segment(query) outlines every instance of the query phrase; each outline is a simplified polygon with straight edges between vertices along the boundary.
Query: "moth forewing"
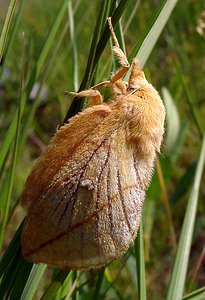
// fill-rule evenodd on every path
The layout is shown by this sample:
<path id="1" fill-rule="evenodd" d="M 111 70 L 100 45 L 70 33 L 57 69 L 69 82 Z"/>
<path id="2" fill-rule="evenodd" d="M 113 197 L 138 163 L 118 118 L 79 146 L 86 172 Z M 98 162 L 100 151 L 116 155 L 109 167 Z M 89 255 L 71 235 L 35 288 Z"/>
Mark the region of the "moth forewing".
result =
<path id="1" fill-rule="evenodd" d="M 121 57 L 122 69 L 113 75 L 110 80 L 97 85 L 108 85 L 117 95 L 107 103 L 98 104 L 88 108 L 69 120 L 69 122 L 59 129 L 47 148 L 41 155 L 27 179 L 22 197 L 22 203 L 27 210 L 27 216 L 22 236 L 22 251 L 25 258 L 35 263 L 42 262 L 64 269 L 85 269 L 96 268 L 109 263 L 124 253 L 137 235 L 145 193 L 151 178 L 156 152 L 160 150 L 164 129 L 165 110 L 162 101 L 154 87 L 148 83 L 143 72 L 139 69 L 139 61 L 134 61 L 128 84 L 120 79 L 127 71 L 127 60 L 121 49 L 117 52 Z M 76 94 L 80 97 L 87 96 L 98 103 L 102 102 L 102 96 L 93 88 Z M 111 34 L 116 38 L 110 22 Z"/>

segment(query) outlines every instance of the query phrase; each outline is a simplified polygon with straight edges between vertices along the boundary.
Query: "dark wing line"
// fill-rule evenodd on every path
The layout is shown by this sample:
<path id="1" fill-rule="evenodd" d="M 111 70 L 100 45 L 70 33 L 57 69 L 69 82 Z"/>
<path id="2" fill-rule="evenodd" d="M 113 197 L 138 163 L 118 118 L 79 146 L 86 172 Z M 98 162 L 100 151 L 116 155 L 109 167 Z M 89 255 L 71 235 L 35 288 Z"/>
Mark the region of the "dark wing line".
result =
<path id="1" fill-rule="evenodd" d="M 144 192 L 145 188 L 140 177 L 139 172 L 136 165 L 137 165 L 137 162 L 134 158 L 133 156 L 133 164 L 135 172 L 135 173 L 137 180 L 139 183 L 141 190 L 143 190 Z"/>
<path id="2" fill-rule="evenodd" d="M 108 146 L 108 149 L 105 160 L 104 161 L 101 166 L 100 174 L 98 175 L 96 183 L 97 183 L 97 192 L 96 207 L 95 212 L 96 212 L 95 216 L 96 220 L 95 223 L 96 227 L 95 228 L 96 232 L 96 236 L 97 238 L 98 228 L 98 223 L 99 217 L 98 219 L 99 213 L 98 214 L 100 205 L 99 200 L 99 191 L 101 187 L 100 184 L 100 180 L 103 172 L 107 164 L 107 162 L 109 158 L 110 153 L 110 149 L 111 141 Z M 83 254 L 84 244 L 84 224 L 88 223 L 85 220 L 86 214 L 86 210 L 85 210 L 82 222 L 81 231 L 80 236 L 81 234 L 81 238 L 82 252 Z M 111 135 L 108 137 L 111 138 Z M 107 140 L 108 142 L 108 139 Z"/>
<path id="3" fill-rule="evenodd" d="M 124 216 L 128 227 L 130 232 L 132 232 L 131 226 L 129 221 L 127 213 L 126 208 L 124 201 L 123 191 L 121 183 L 121 179 L 119 169 L 117 171 L 117 179 L 118 189 L 120 197 L 122 207 Z"/>
<path id="4" fill-rule="evenodd" d="M 93 151 L 90 157 L 86 162 L 79 177 L 76 187 L 74 196 L 74 200 L 71 208 L 71 212 L 70 216 L 71 216 L 69 223 L 68 229 L 69 229 L 72 223 L 73 212 L 74 212 L 77 196 L 78 191 L 80 183 L 80 181 L 84 174 L 86 170 L 89 165 L 90 162 L 97 152 L 102 146 L 103 145 L 107 142 L 112 135 L 117 129 L 116 127 L 115 129 L 113 129 L 107 137 L 103 140 L 102 141 L 98 147 Z M 69 203 L 70 202 L 68 202 L 65 208 L 65 212 L 64 212 L 65 214 L 68 207 Z"/>
<path id="5" fill-rule="evenodd" d="M 53 238 L 43 243 L 39 246 L 27 253 L 25 253 L 25 256 L 29 256 L 50 244 L 59 239 L 65 235 L 70 233 L 70 232 L 76 228 L 77 228 L 83 225 L 84 224 L 89 223 L 92 218 L 96 217 L 96 212 L 93 212 L 87 219 L 82 221 L 78 223 L 77 223 L 68 229 L 67 229 L 61 233 L 60 233 Z M 133 188 L 137 186 L 137 184 L 135 185 L 129 185 L 123 188 L 122 191 Z M 99 208 L 99 212 L 98 213 L 102 211 L 107 208 L 107 205 L 105 204 Z M 115 197 L 116 199 L 118 194 L 111 196 L 111 202 L 112 200 L 113 202 Z"/>
<path id="6" fill-rule="evenodd" d="M 62 184 L 62 188 L 60 189 L 58 193 L 60 193 L 62 189 L 64 189 L 69 185 L 71 181 L 75 178 L 77 179 L 75 183 L 72 186 L 72 191 L 70 187 L 69 188 L 59 200 L 54 210 L 54 214 L 56 209 L 58 208 L 64 198 L 70 193 L 71 197 L 70 198 L 67 202 L 63 211 L 60 216 L 57 228 L 59 228 L 64 216 L 66 216 L 65 215 L 71 200 L 73 202 L 72 204 L 70 216 L 68 224 L 68 230 L 71 226 L 72 222 L 73 214 L 75 207 L 77 196 L 78 191 L 80 183 L 81 180 L 89 164 L 99 149 L 110 139 L 113 134 L 118 128 L 118 127 L 113 129 L 107 137 L 103 140 L 101 142 L 98 146 L 94 149 L 89 158 L 82 167 L 78 169 L 78 172 L 73 174 L 71 177 L 66 179 L 66 184 Z M 50 188 L 54 187 L 52 185 Z M 49 190 L 47 190 L 48 194 Z"/>
<path id="7" fill-rule="evenodd" d="M 68 190 L 66 190 L 66 191 L 57 202 L 57 203 L 54 209 L 53 210 L 52 216 L 53 216 L 62 202 L 62 199 L 66 198 L 69 192 L 70 193 L 70 197 L 71 201 L 73 198 L 73 194 L 75 191 L 76 182 L 75 182 L 70 185 Z M 61 188 L 57 193 L 56 192 L 55 198 L 58 198 L 58 196 L 62 190 Z M 67 185 L 72 181 L 70 180 L 69 179 L 69 183 L 65 184 Z"/>
<path id="8" fill-rule="evenodd" d="M 47 192 L 54 186 L 52 185 L 55 185 L 61 177 L 61 174 L 58 174 L 60 175 L 56 177 L 55 180 L 53 180 L 45 191 L 44 191 L 39 200 L 40 200 L 46 197 Z M 76 152 L 77 150 L 82 143 L 88 138 L 89 138 L 90 135 L 94 133 L 93 132 L 89 132 L 91 133 L 88 133 L 88 135 L 84 137 L 84 138 L 81 142 L 76 149 Z M 98 123 L 98 125 L 101 124 L 104 119 L 102 119 L 101 122 Z M 119 127 L 115 128 L 116 129 Z M 93 142 L 92 140 L 91 142 Z"/>
<path id="9" fill-rule="evenodd" d="M 111 198 L 110 194 L 111 196 L 111 192 L 110 177 L 110 163 L 108 166 L 107 183 L 107 192 L 108 214 L 110 225 L 111 235 L 113 235 L 113 229 L 114 227 L 113 220 L 112 203 Z"/>
<path id="10" fill-rule="evenodd" d="M 101 166 L 101 169 L 99 175 L 97 179 L 97 183 L 96 204 L 95 209 L 96 213 L 95 228 L 95 237 L 98 238 L 99 236 L 99 219 L 100 201 L 100 197 L 101 183 L 101 179 L 103 172 L 105 169 L 109 161 L 110 154 L 111 142 L 111 140 L 109 144 L 108 150 L 105 161 L 104 162 Z"/>

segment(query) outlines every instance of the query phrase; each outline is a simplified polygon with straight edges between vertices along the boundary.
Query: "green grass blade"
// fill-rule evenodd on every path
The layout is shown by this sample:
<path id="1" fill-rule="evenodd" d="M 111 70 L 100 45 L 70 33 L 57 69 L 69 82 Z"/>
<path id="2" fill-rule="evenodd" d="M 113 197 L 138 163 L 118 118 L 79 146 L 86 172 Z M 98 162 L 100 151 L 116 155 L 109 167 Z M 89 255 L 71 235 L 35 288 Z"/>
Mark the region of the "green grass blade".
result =
<path id="1" fill-rule="evenodd" d="M 8 39 L 6 49 L 5 51 L 6 57 L 9 56 L 11 50 L 12 51 L 14 48 L 14 44 L 15 38 L 19 28 L 19 24 L 21 21 L 22 14 L 24 6 L 26 0 L 23 0 L 19 1 L 16 11 L 15 16 L 13 23 L 13 25 L 9 34 L 9 41 Z"/>
<path id="2" fill-rule="evenodd" d="M 68 271 L 58 271 L 58 272 L 52 281 L 48 288 L 44 294 L 41 298 L 41 300 L 49 300 L 53 298 L 63 283 L 67 278 L 72 276 L 72 272 Z"/>
<path id="3" fill-rule="evenodd" d="M 74 87 L 74 91 L 77 91 L 79 86 L 78 77 L 78 62 L 77 47 L 75 38 L 74 27 L 74 21 L 72 5 L 72 1 L 69 1 L 68 4 L 68 9 L 70 33 L 71 44 L 72 48 L 73 66 L 73 77 Z"/>
<path id="4" fill-rule="evenodd" d="M 171 155 L 172 150 L 174 147 L 179 133 L 180 127 L 180 121 L 178 111 L 173 99 L 169 91 L 164 86 L 162 89 L 162 98 L 163 98 L 166 110 L 166 120 L 167 124 L 166 137 L 165 143 L 166 147 L 166 153 L 170 155 Z"/>
<path id="5" fill-rule="evenodd" d="M 17 124 L 18 114 L 16 113 L 12 119 L 12 122 L 9 128 L 5 137 L 4 142 L 1 148 L 0 153 L 0 170 L 2 171 L 3 166 L 7 156 L 9 150 L 14 137 L 15 130 L 17 126 Z"/>
<path id="6" fill-rule="evenodd" d="M 10 172 L 9 170 L 3 179 L 1 183 L 0 196 L 0 212 L 1 214 L 4 209 L 5 209 L 6 205 L 7 197 L 9 188 L 10 180 Z"/>
<path id="7" fill-rule="evenodd" d="M 9 30 L 14 13 L 16 6 L 17 0 L 11 0 L 6 17 L 3 28 L 0 38 L 0 62 L 1 62 L 4 52 L 6 44 L 6 42 L 8 35 Z"/>
<path id="8" fill-rule="evenodd" d="M 165 1 L 165 3 L 159 15 L 154 23 L 151 27 L 139 50 L 137 53 L 136 57 L 140 60 L 140 64 L 142 68 L 145 64 L 149 56 L 157 41 L 161 34 L 161 33 L 165 26 L 174 8 L 178 1 L 179 0 L 173 0 L 171 1 Z"/>
<path id="9" fill-rule="evenodd" d="M 175 143 L 171 151 L 171 153 L 169 153 L 170 157 L 171 158 L 173 162 L 175 162 L 179 156 L 180 152 L 185 140 L 187 133 L 188 129 L 188 125 L 186 121 L 182 121 L 181 125 L 179 129 L 178 135 L 177 135 Z"/>
<path id="10" fill-rule="evenodd" d="M 149 199 L 147 199 L 145 205 L 143 212 L 144 224 L 144 229 L 143 233 L 144 239 L 144 257 L 145 261 L 149 261 L 150 259 L 150 252 L 152 240 L 152 235 L 153 227 L 155 216 L 155 204 L 153 200 Z"/>
<path id="11" fill-rule="evenodd" d="M 25 261 L 22 256 L 19 245 L 20 243 L 21 232 L 23 224 L 23 222 L 19 227 L 14 236 L 11 242 L 0 263 L 0 278 L 2 279 L 0 283 L 0 300 L 5 299 L 11 299 L 9 300 L 15 299 L 15 300 L 19 299 L 22 291 L 26 283 L 27 279 L 32 267 L 32 264 Z"/>
<path id="12" fill-rule="evenodd" d="M 9 273 L 7 277 L 8 279 L 12 276 L 14 272 L 16 272 L 16 276 L 15 276 L 10 295 L 9 300 L 16 300 L 20 299 L 22 293 L 27 282 L 29 276 L 32 269 L 32 263 L 25 261 L 20 252 L 19 250 L 19 254 L 17 257 L 18 261 L 17 259 L 18 264 L 16 265 L 11 266 L 10 270 L 9 268 Z"/>
<path id="13" fill-rule="evenodd" d="M 171 14 L 178 0 L 169 1 L 163 0 L 157 8 L 157 9 L 142 36 L 136 44 L 132 52 L 129 56 L 128 61 L 131 62 L 135 58 L 139 59 L 141 68 L 143 68 L 147 61 L 155 45 Z M 130 74 L 130 70 L 126 73 L 125 79 L 128 80 Z"/>
<path id="14" fill-rule="evenodd" d="M 20 298 L 20 300 L 32 300 L 35 292 L 42 277 L 47 266 L 44 264 L 40 264 L 36 265 L 33 265 L 32 269 L 26 284 L 22 294 Z"/>
<path id="15" fill-rule="evenodd" d="M 24 35 L 23 33 L 22 40 L 22 65 L 21 80 L 20 93 L 18 110 L 17 115 L 17 123 L 15 136 L 14 145 L 13 155 L 11 168 L 9 172 L 9 183 L 7 191 L 6 199 L 5 203 L 3 220 L 1 225 L 0 236 L 0 250 L 2 247 L 3 241 L 6 224 L 9 212 L 12 192 L 13 182 L 15 169 L 16 167 L 17 157 L 19 142 L 20 131 L 21 119 L 23 111 L 23 103 L 24 83 L 24 71 L 25 47 L 25 40 Z"/>
<path id="16" fill-rule="evenodd" d="M 72 278 L 71 284 L 68 291 L 68 288 L 66 292 L 66 298 L 65 296 L 64 300 L 70 300 L 68 299 L 77 300 L 78 298 L 79 293 L 77 287 L 79 282 L 80 272 L 79 270 L 79 272 L 75 270 L 75 271 L 72 272 L 72 276 L 71 280 Z M 65 286 L 65 282 L 68 285 L 66 282 L 65 280 L 61 288 L 61 289 Z"/>
<path id="17" fill-rule="evenodd" d="M 144 251 L 144 247 L 143 242 L 144 244 L 143 237 L 143 231 L 142 224 L 141 224 L 138 235 L 135 241 L 135 247 L 136 265 L 137 276 L 138 288 L 138 295 L 140 300 L 146 300 L 146 287 L 145 270 Z"/>
<path id="18" fill-rule="evenodd" d="M 92 298 L 93 300 L 101 298 L 100 297 L 100 288 L 101 288 L 104 277 L 105 267 L 103 267 L 99 272 L 99 273 L 96 285 L 94 291 Z"/>
<path id="19" fill-rule="evenodd" d="M 173 193 L 170 198 L 170 203 L 173 204 L 174 204 L 180 200 L 180 198 L 182 198 L 190 188 L 194 180 L 194 176 L 196 169 L 196 164 L 197 166 L 196 160 L 188 165 L 186 171 L 179 180 Z"/>
<path id="20" fill-rule="evenodd" d="M 23 102 L 22 107 L 24 108 L 25 103 L 29 96 L 31 91 L 34 84 L 38 79 L 41 71 L 45 64 L 47 58 L 54 42 L 55 40 L 56 35 L 59 29 L 66 12 L 67 8 L 67 0 L 64 0 L 58 12 L 52 27 L 51 28 L 48 35 L 43 47 L 36 64 L 34 67 L 29 80 L 28 84 L 26 88 L 26 94 L 23 98 Z M 13 139 L 17 121 L 17 114 L 14 114 L 6 137 L 1 149 L 0 154 L 0 171 L 1 169 L 4 161 L 7 154 L 9 150 Z"/>
<path id="21" fill-rule="evenodd" d="M 7 250 L 2 258 L 1 257 L 0 264 L 0 278 L 1 278 L 3 274 L 9 267 L 12 262 L 13 258 L 17 256 L 19 249 L 20 240 L 22 228 L 23 226 L 23 221 L 20 226 L 18 228 L 12 240 L 9 245 Z"/>
<path id="22" fill-rule="evenodd" d="M 183 300 L 204 300 L 205 298 L 205 287 L 204 287 L 202 288 L 201 288 L 189 294 L 184 296 L 182 299 Z"/>
<path id="23" fill-rule="evenodd" d="M 107 5 L 107 1 L 100 1 L 100 5 L 98 11 L 98 16 L 97 14 L 95 29 L 93 35 L 91 44 L 89 54 L 85 71 L 79 90 L 83 90 L 89 86 L 91 82 L 94 72 L 95 65 L 94 62 L 95 57 L 97 49 L 97 43 L 98 43 L 103 24 L 105 13 L 105 9 Z M 68 112 L 65 117 L 64 122 L 65 122 L 72 116 L 79 112 L 83 107 L 83 103 L 84 103 L 83 99 L 78 99 L 78 101 L 74 101 L 77 99 L 75 97 Z"/>
<path id="24" fill-rule="evenodd" d="M 180 80 L 186 97 L 188 102 L 191 114 L 196 127 L 198 131 L 198 133 L 201 139 L 203 138 L 203 131 L 202 126 L 200 122 L 198 114 L 196 110 L 194 101 L 188 88 L 181 70 L 179 62 L 175 59 L 175 63 L 179 77 Z"/>
<path id="25" fill-rule="evenodd" d="M 83 80 L 80 88 L 83 89 L 87 87 L 91 82 L 93 74 L 92 70 L 95 68 L 94 63 L 94 59 L 96 54 L 97 48 L 97 44 L 99 40 L 101 31 L 102 29 L 105 13 L 105 9 L 107 5 L 107 1 L 102 1 L 104 0 L 100 1 L 100 5 L 98 10 L 98 14 L 96 19 L 96 23 L 95 30 L 93 36 L 89 54 L 86 68 Z"/>
<path id="26" fill-rule="evenodd" d="M 131 62 L 136 56 L 143 44 L 146 38 L 151 31 L 151 30 L 156 22 L 166 2 L 166 0 L 162 0 L 161 2 L 154 13 L 147 27 L 142 35 L 137 42 L 133 49 L 131 54 L 130 55 L 128 60 Z"/>
<path id="27" fill-rule="evenodd" d="M 195 178 L 191 194 L 188 203 L 184 220 L 179 242 L 175 261 L 170 283 L 167 296 L 167 300 L 181 300 L 182 298 L 187 269 L 190 251 L 191 243 L 192 239 L 197 207 L 199 190 L 202 173 L 205 159 L 205 135 L 204 137 L 199 160 L 197 166 Z"/>
<path id="28" fill-rule="evenodd" d="M 110 30 L 108 24 L 106 23 L 104 30 L 98 43 L 96 51 L 96 54 L 94 60 L 92 73 L 94 70 L 94 69 L 97 64 L 100 57 L 110 37 Z M 114 29 L 120 19 L 129 1 L 127 0 L 121 0 L 116 9 L 110 11 L 110 15 L 112 20 L 112 24 Z M 113 3 L 112 4 L 113 6 Z"/>
<path id="29" fill-rule="evenodd" d="M 19 266 L 21 262 L 19 258 L 20 249 L 18 248 L 16 255 L 13 257 L 11 262 L 5 271 L 2 277 L 0 284 L 0 300 L 9 299 L 8 297 L 10 294 L 15 281 L 17 276 Z"/>
<path id="30" fill-rule="evenodd" d="M 109 39 L 110 35 L 110 31 L 107 22 L 104 21 L 106 14 L 102 11 L 100 9 L 99 13 L 99 17 L 98 17 L 100 21 L 97 23 L 99 28 L 98 29 L 101 33 L 102 29 L 100 26 L 105 23 L 105 25 L 103 32 L 98 42 L 97 38 L 99 33 L 94 32 L 93 39 L 90 50 L 89 55 L 88 61 L 82 82 L 81 83 L 79 90 L 85 89 L 85 88 L 89 86 L 93 77 L 96 66 L 103 51 Z M 115 1 L 112 1 L 111 5 L 111 9 L 109 13 L 112 18 L 112 23 L 114 28 L 121 16 L 126 7 L 128 0 L 121 0 L 119 4 L 116 9 L 114 9 L 115 5 Z M 65 123 L 70 117 L 71 117 L 81 110 L 82 108 L 82 102 L 78 101 L 75 101 L 75 97 L 68 112 L 64 120 Z M 107 7 L 106 3 L 105 2 L 105 7 Z M 95 50 L 94 53 L 91 51 Z M 95 45 L 97 42 L 97 46 Z"/>
<path id="31" fill-rule="evenodd" d="M 50 30 L 37 62 L 37 63 L 34 68 L 27 88 L 27 96 L 29 96 L 31 90 L 35 81 L 36 81 L 39 76 L 41 71 L 45 64 L 46 60 L 48 56 L 52 46 L 55 40 L 56 35 L 61 25 L 63 18 L 65 15 L 67 8 L 67 6 L 68 0 L 64 0 L 64 1 L 61 5 L 57 14 L 54 22 Z"/>

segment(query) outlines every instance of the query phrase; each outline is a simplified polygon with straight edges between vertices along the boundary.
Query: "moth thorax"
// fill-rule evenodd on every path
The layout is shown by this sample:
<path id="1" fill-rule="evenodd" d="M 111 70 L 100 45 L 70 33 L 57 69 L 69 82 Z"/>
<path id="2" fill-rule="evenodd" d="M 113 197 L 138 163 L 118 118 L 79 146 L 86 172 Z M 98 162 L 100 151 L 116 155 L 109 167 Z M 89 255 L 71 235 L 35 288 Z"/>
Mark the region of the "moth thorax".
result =
<path id="1" fill-rule="evenodd" d="M 149 116 L 149 120 L 142 118 L 144 117 L 139 117 L 140 114 L 138 114 L 138 119 L 137 117 L 130 120 L 128 127 L 128 139 L 130 143 L 135 150 L 133 151 L 137 152 L 139 158 L 148 160 L 152 160 L 156 157 L 156 152 L 159 152 L 163 134 L 163 128 L 157 124 L 156 120 L 153 121 L 152 116 Z"/>

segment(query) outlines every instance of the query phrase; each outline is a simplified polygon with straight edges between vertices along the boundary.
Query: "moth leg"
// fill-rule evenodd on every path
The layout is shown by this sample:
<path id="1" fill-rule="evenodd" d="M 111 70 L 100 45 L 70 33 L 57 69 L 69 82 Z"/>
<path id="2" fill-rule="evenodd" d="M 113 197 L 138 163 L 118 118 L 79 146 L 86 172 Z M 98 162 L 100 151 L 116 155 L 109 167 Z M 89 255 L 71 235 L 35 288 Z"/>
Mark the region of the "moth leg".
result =
<path id="1" fill-rule="evenodd" d="M 92 87 L 93 89 L 97 88 L 101 86 L 107 86 L 113 89 L 117 94 L 121 94 L 125 92 L 127 88 L 127 83 L 122 80 L 123 77 L 129 69 L 130 65 L 124 53 L 120 47 L 116 36 L 111 22 L 111 18 L 109 16 L 108 21 L 109 27 L 114 41 L 114 45 L 112 49 L 114 53 L 114 54 L 118 59 L 121 65 L 121 67 L 116 73 L 112 75 L 109 81 L 104 81 L 95 85 Z"/>
<path id="2" fill-rule="evenodd" d="M 116 36 L 111 22 L 111 17 L 109 17 L 108 20 L 109 27 L 113 38 L 114 44 L 113 48 L 112 49 L 114 53 L 114 54 L 118 59 L 121 65 L 121 67 L 115 74 L 111 76 L 110 81 L 110 83 L 116 83 L 116 81 L 120 80 L 126 73 L 128 70 L 130 66 L 129 62 L 128 62 L 127 58 L 124 53 L 120 47 Z"/>
<path id="3" fill-rule="evenodd" d="M 86 97 L 90 98 L 88 102 L 88 107 L 91 106 L 101 104 L 103 103 L 103 98 L 100 92 L 99 91 L 92 88 L 78 92 L 67 92 L 66 90 L 65 94 L 81 98 Z"/>

